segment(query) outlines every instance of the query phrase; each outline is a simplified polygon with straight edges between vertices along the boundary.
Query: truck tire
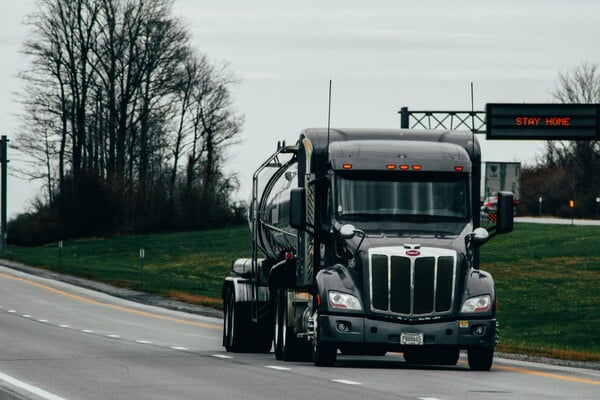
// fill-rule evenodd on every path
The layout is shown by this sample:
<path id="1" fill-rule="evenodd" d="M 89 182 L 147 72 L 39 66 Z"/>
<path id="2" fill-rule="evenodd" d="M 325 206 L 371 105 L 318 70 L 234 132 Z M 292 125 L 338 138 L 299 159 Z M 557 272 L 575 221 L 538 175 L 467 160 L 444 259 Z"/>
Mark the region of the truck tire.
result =
<path id="1" fill-rule="evenodd" d="M 275 298 L 274 323 L 274 350 L 276 359 L 286 361 L 300 361 L 302 356 L 303 343 L 296 338 L 292 327 L 287 325 L 288 317 L 287 290 L 283 289 L 277 289 Z"/>
<path id="2" fill-rule="evenodd" d="M 488 346 L 479 346 L 467 349 L 468 357 L 468 361 L 469 367 L 473 370 L 482 371 L 486 371 L 490 370 L 493 362 L 494 351 L 494 347 Z"/>
<path id="3" fill-rule="evenodd" d="M 287 327 L 284 323 L 284 312 L 283 308 L 287 308 L 288 307 L 283 305 L 281 289 L 277 289 L 274 298 L 274 333 L 273 331 L 274 344 L 273 342 L 275 358 L 278 360 L 283 360 L 283 347 L 285 339 L 287 332 Z"/>
<path id="4" fill-rule="evenodd" d="M 271 350 L 273 342 L 272 331 L 272 322 L 269 318 L 269 321 L 263 321 L 262 320 L 263 324 L 258 326 L 256 330 L 257 330 L 256 335 L 253 351 L 257 353 L 269 353 Z"/>
<path id="5" fill-rule="evenodd" d="M 314 315 L 314 332 L 312 342 L 312 355 L 313 361 L 316 366 L 333 366 L 335 363 L 337 355 L 337 348 L 327 343 L 323 343 L 320 339 L 320 334 L 318 324 L 318 313 L 315 312 Z"/>
<path id="6" fill-rule="evenodd" d="M 240 305 L 236 303 L 235 294 L 232 288 L 228 288 L 225 295 L 224 302 L 224 317 L 223 340 L 223 345 L 228 352 L 240 352 L 246 350 L 248 344 L 243 335 L 244 329 L 242 322 L 243 315 L 240 312 Z"/>

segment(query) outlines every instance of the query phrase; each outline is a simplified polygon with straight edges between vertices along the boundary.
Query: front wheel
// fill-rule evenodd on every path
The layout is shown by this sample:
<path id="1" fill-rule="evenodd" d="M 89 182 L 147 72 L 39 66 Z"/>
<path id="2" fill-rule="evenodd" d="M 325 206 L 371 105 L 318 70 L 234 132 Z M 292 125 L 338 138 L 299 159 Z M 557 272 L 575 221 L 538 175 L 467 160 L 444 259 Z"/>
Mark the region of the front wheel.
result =
<path id="1" fill-rule="evenodd" d="M 335 363 L 337 355 L 337 348 L 330 344 L 324 343 L 320 340 L 320 336 L 318 324 L 318 315 L 315 311 L 314 318 L 314 331 L 312 341 L 312 355 L 313 361 L 316 366 L 333 366 Z"/>
<path id="2" fill-rule="evenodd" d="M 468 361 L 469 367 L 473 370 L 482 371 L 486 371 L 490 370 L 493 362 L 494 351 L 494 347 L 481 346 L 479 347 L 474 347 L 467 350 L 468 356 Z"/>

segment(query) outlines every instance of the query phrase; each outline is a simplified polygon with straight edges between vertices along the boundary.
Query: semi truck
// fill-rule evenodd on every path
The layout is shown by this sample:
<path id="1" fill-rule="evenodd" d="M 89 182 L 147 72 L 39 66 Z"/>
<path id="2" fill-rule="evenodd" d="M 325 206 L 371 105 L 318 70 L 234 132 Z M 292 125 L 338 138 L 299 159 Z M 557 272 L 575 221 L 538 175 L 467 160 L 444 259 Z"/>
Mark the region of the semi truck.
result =
<path id="1" fill-rule="evenodd" d="M 251 256 L 234 260 L 231 273 L 224 281 L 222 292 L 224 313 L 223 346 L 230 352 L 273 352 L 278 360 L 312 360 L 316 366 L 334 366 L 338 355 L 384 355 L 387 351 L 402 352 L 406 362 L 414 364 L 456 365 L 461 350 L 466 350 L 470 369 L 489 370 L 493 362 L 494 348 L 498 339 L 496 317 L 496 293 L 492 276 L 479 268 L 479 248 L 494 236 L 513 231 L 513 195 L 509 192 L 498 193 L 497 224 L 486 229 L 479 226 L 481 155 L 478 139 L 471 132 L 398 129 L 387 130 L 310 128 L 302 131 L 295 144 L 278 143 L 276 151 L 265 160 L 253 174 L 252 196 L 249 205 L 249 224 L 252 236 Z"/>

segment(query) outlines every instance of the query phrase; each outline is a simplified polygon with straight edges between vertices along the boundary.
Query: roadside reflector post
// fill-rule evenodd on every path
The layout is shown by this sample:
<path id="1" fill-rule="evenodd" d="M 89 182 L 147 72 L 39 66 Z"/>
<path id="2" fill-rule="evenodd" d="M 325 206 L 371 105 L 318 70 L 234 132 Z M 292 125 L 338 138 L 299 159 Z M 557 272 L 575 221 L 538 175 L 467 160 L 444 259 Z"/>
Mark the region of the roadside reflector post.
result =
<path id="1" fill-rule="evenodd" d="M 62 269 L 62 256 L 63 242 L 61 239 L 58 243 L 58 247 L 59 265 L 59 269 Z"/>
<path id="2" fill-rule="evenodd" d="M 139 249 L 140 269 L 140 280 L 142 288 L 144 287 L 144 263 L 145 253 L 145 249 L 141 248 Z"/>
<path id="3" fill-rule="evenodd" d="M 571 226 L 572 225 L 574 225 L 574 207 L 575 205 L 574 200 L 569 200 L 569 206 L 571 210 L 572 222 Z"/>

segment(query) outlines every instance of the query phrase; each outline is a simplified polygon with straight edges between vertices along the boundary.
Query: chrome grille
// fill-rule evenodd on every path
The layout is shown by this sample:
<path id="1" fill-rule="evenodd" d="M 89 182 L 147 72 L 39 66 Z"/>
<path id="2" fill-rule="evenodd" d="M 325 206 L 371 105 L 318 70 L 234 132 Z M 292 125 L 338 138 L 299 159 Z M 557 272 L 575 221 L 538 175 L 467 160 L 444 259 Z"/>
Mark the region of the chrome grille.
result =
<path id="1" fill-rule="evenodd" d="M 448 249 L 426 248 L 409 251 L 405 248 L 392 247 L 394 248 L 374 248 L 369 250 L 369 271 L 371 310 L 375 312 L 410 317 L 422 317 L 443 315 L 452 313 L 456 278 L 456 252 Z M 407 256 L 407 251 L 414 254 Z"/>

